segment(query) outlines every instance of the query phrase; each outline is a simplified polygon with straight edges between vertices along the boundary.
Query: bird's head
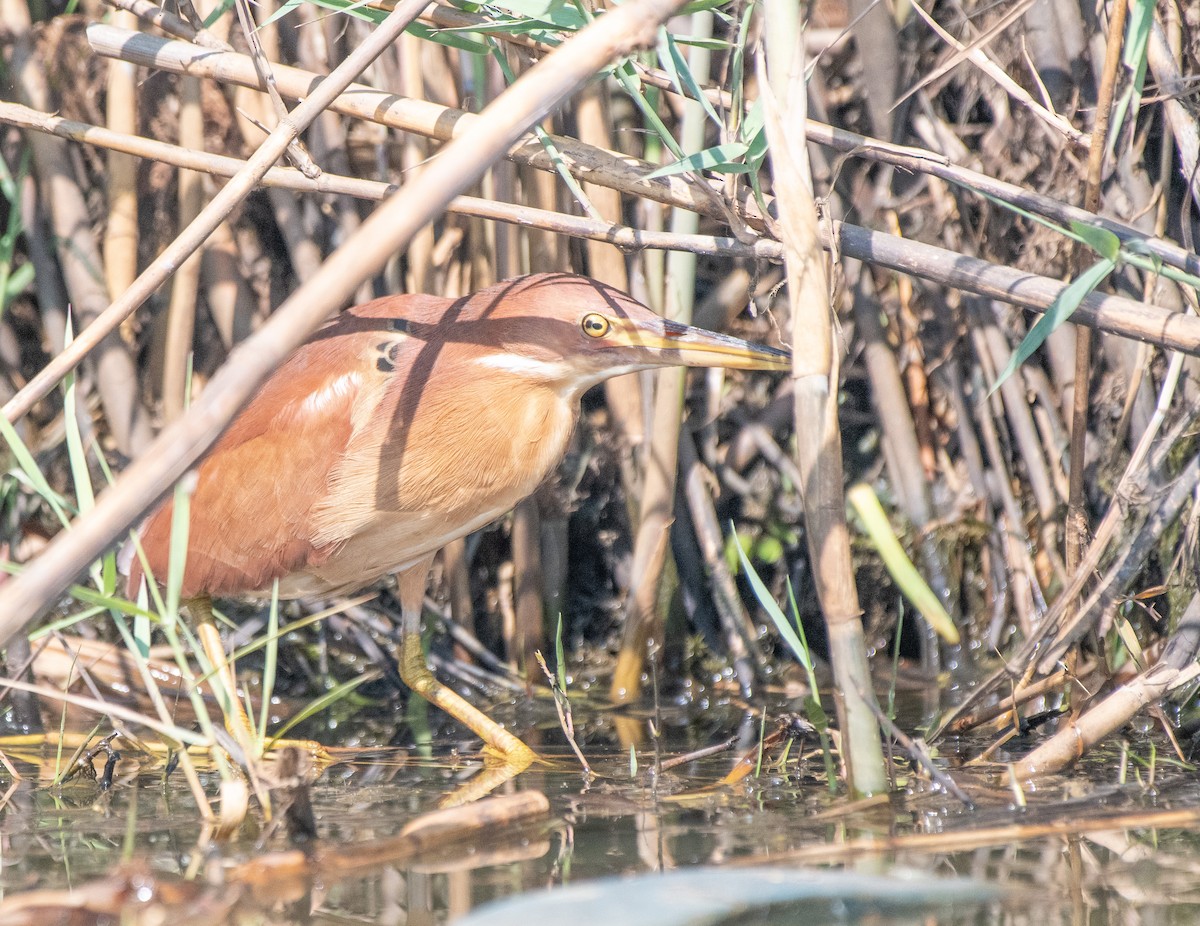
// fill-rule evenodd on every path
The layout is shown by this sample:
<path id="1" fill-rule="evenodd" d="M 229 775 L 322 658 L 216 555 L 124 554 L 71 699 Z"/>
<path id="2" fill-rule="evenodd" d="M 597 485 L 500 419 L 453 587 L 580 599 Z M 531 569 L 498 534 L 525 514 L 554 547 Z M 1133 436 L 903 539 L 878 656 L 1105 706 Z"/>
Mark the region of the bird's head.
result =
<path id="1" fill-rule="evenodd" d="M 642 304 L 614 288 L 585 277 L 568 274 L 537 274 L 501 284 L 472 296 L 471 320 L 488 334 L 480 339 L 477 363 L 527 377 L 569 384 L 572 391 L 581 391 L 610 377 L 665 366 L 721 367 L 741 369 L 786 370 L 791 368 L 791 353 L 663 319 Z"/>

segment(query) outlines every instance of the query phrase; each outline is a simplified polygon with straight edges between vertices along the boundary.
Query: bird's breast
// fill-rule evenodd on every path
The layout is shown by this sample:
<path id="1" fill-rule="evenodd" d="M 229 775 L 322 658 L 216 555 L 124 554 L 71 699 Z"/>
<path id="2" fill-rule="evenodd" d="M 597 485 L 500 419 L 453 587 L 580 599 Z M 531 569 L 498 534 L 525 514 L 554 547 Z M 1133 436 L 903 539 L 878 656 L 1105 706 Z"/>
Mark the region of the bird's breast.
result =
<path id="1" fill-rule="evenodd" d="M 418 384 L 410 374 L 406 381 L 381 389 L 372 414 L 357 427 L 331 478 L 327 496 L 314 512 L 314 543 L 324 550 L 325 561 L 306 570 L 304 594 L 316 592 L 314 582 L 326 591 L 357 587 L 419 560 L 450 542 L 495 520 L 537 489 L 564 454 L 579 411 L 577 398 L 547 384 L 532 384 L 515 374 L 488 376 L 485 390 L 477 377 L 451 376 Z"/>

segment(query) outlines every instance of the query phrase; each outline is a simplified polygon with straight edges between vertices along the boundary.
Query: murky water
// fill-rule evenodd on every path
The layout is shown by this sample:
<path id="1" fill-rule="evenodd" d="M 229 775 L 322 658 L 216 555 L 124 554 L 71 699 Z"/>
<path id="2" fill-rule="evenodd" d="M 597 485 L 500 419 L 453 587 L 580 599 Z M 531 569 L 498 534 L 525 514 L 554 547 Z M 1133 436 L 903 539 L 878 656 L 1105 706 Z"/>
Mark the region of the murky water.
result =
<path id="1" fill-rule="evenodd" d="M 549 708 L 538 707 L 538 727 L 529 739 L 552 763 L 532 768 L 500 792 L 540 791 L 549 798 L 550 814 L 522 824 L 492 826 L 465 841 L 398 862 L 385 856 L 348 875 L 339 866 L 428 811 L 480 766 L 470 752 L 453 753 L 454 737 L 433 730 L 438 749 L 375 747 L 392 730 L 370 718 L 339 730 L 341 741 L 371 747 L 323 773 L 310 794 L 327 861 L 306 876 L 228 886 L 224 875 L 251 859 L 289 849 L 285 837 L 246 823 L 232 841 L 202 841 L 200 821 L 181 775 L 161 781 L 161 768 L 124 760 L 109 791 L 81 779 L 54 791 L 30 779 L 15 786 L 0 817 L 0 886 L 9 899 L 23 891 L 112 884 L 115 870 L 139 872 L 120 884 L 149 900 L 137 922 L 214 922 L 238 896 L 236 922 L 448 924 L 475 910 L 471 925 L 561 920 L 562 911 L 515 908 L 478 909 L 482 904 L 541 889 L 586 886 L 609 876 L 652 876 L 635 891 L 630 882 L 601 882 L 572 908 L 566 926 L 637 923 L 622 903 L 656 911 L 654 923 L 1088 924 L 1180 924 L 1200 921 L 1200 798 L 1190 771 L 1164 763 L 1156 769 L 1153 789 L 1142 780 L 1117 786 L 1111 754 L 1094 762 L 1087 774 L 1026 794 L 1026 808 L 1015 810 L 1013 794 L 993 788 L 990 774 L 961 769 L 955 776 L 976 802 L 974 809 L 913 779 L 891 798 L 855 803 L 830 793 L 815 741 L 755 753 L 762 725 L 758 714 L 721 704 L 660 712 L 657 717 L 579 712 L 580 746 L 598 775 L 587 780 L 566 745 Z M 713 909 L 696 919 L 681 901 L 703 899 L 696 885 L 653 878 L 700 865 L 728 871 L 820 868 L 851 873 L 833 892 L 757 906 L 754 883 L 746 904 L 733 897 L 737 882 L 718 891 L 736 910 Z M 1002 889 L 1000 900 L 969 889 L 958 899 L 937 898 L 935 880 L 960 877 Z M 735 734 L 741 738 L 732 749 L 664 769 L 671 759 Z M 914 880 L 929 895 L 923 904 L 886 892 Z M 719 784 L 744 754 L 755 767 L 737 784 Z M 0 922 L 57 922 L 42 915 Z M 36 767 L 18 762 L 21 772 L 34 776 Z M 214 794 L 216 775 L 203 777 Z M 190 877 L 196 888 L 174 883 Z"/>

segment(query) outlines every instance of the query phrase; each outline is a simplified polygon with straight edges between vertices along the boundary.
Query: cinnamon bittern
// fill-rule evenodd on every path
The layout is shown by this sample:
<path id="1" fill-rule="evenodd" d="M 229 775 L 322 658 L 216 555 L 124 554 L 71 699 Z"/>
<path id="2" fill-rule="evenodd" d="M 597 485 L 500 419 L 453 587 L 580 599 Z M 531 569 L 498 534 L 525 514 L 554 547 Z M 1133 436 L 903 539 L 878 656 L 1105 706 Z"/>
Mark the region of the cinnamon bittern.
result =
<path id="1" fill-rule="evenodd" d="M 329 596 L 352 592 L 388 574 L 396 572 L 402 609 L 400 675 L 411 689 L 463 723 L 504 759 L 512 775 L 528 766 L 534 754 L 517 738 L 431 675 L 420 645 L 420 615 L 430 564 L 439 548 L 495 520 L 533 492 L 563 457 L 587 388 L 620 374 L 673 365 L 782 370 L 790 367 L 789 353 L 664 320 L 620 291 L 584 277 L 565 274 L 537 274 L 502 283 L 457 300 L 426 295 L 391 296 L 352 308 L 317 333 L 274 372 L 199 466 L 192 501 L 182 596 L 191 600 L 219 596 L 269 596 L 276 580 L 281 597 Z M 155 575 L 166 576 L 173 509 L 169 499 L 148 517 L 139 531 L 147 560 Z M 133 563 L 128 584 L 136 589 L 142 570 Z"/>

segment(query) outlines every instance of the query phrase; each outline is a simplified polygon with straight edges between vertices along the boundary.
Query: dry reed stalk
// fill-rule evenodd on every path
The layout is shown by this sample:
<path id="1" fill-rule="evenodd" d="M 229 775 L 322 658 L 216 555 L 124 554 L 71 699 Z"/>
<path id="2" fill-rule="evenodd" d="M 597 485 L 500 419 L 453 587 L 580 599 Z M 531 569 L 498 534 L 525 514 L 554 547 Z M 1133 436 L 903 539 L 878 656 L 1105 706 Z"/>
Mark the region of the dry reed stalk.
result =
<path id="1" fill-rule="evenodd" d="M 644 440 L 645 423 L 642 414 L 641 378 L 628 376 L 607 380 L 604 385 L 606 403 L 615 425 L 625 444 L 635 455 L 639 453 Z M 575 115 L 579 140 L 598 148 L 616 150 L 604 84 L 596 83 L 584 89 L 576 100 Z M 629 284 L 625 255 L 617 246 L 589 238 L 586 250 L 589 276 L 628 292 Z M 621 194 L 614 189 L 586 182 L 583 187 L 593 206 L 603 220 L 613 225 L 619 224 L 622 216 Z M 636 497 L 636 483 L 629 466 L 622 466 L 622 476 L 626 497 Z"/>
<path id="2" fill-rule="evenodd" d="M 1107 736 L 1126 724 L 1140 711 L 1200 676 L 1200 666 L 1194 661 L 1200 644 L 1200 594 L 1193 595 L 1159 661 L 1087 708 L 1081 715 L 1064 723 L 1056 733 L 1009 769 L 1013 780 L 1023 781 L 1060 771 L 1070 765 Z"/>
<path id="3" fill-rule="evenodd" d="M 113 150 L 107 158 L 108 214 L 104 232 L 102 254 L 110 298 L 124 291 L 136 279 L 138 250 L 137 186 L 137 158 Z M 106 93 L 106 126 L 113 132 L 134 135 L 138 133 L 137 67 L 124 62 L 110 61 L 108 71 Z M 113 18 L 113 24 L 119 28 L 136 29 L 137 17 L 128 11 L 118 11 Z"/>
<path id="4" fill-rule="evenodd" d="M 1200 206 L 1200 125 L 1183 102 L 1189 82 L 1184 79 L 1160 19 L 1156 16 L 1152 26 L 1147 49 L 1147 65 L 1160 89 L 1164 116 L 1179 155 L 1181 172 L 1194 202 Z"/>
<path id="5" fill-rule="evenodd" d="M 650 435 L 644 458 L 629 594 L 625 610 L 625 625 L 610 688 L 610 696 L 615 703 L 625 703 L 639 698 L 648 650 L 661 648 L 662 615 L 666 612 L 660 597 L 660 584 L 670 556 L 670 528 L 673 518 L 680 418 L 683 408 L 686 371 L 682 369 L 667 369 L 658 373 Z"/>
<path id="6" fill-rule="evenodd" d="M 942 855 L 967 852 L 991 846 L 1008 848 L 1018 844 L 1026 845 L 1037 838 L 1066 837 L 1108 831 L 1131 829 L 1141 833 L 1158 828 L 1172 830 L 1193 827 L 1200 819 L 1200 809 L 1189 807 L 1180 809 L 1150 810 L 1145 808 L 1103 815 L 1074 813 L 1061 819 L 1043 823 L 1018 823 L 994 826 L 973 826 L 931 833 L 911 833 L 896 835 L 873 835 L 828 843 L 818 843 L 787 851 L 770 853 L 770 864 L 819 864 L 907 852 L 933 852 Z M 764 861 L 759 856 L 738 858 L 736 865 L 753 865 Z M 1056 838 L 1051 849 L 1056 855 L 1062 852 L 1062 838 Z"/>
<path id="7" fill-rule="evenodd" d="M 168 422 L 178 419 L 184 412 L 190 391 L 188 377 L 191 361 L 203 252 L 198 250 L 185 260 L 173 276 L 165 336 L 162 346 L 162 408 L 164 420 Z M 200 81 L 186 76 L 181 79 L 179 89 L 179 139 L 181 147 L 194 150 L 204 150 L 204 131 Z M 178 183 L 179 232 L 187 227 L 201 211 L 204 201 L 203 176 L 193 171 L 179 170 Z"/>
<path id="8" fill-rule="evenodd" d="M 415 237 L 407 252 L 407 291 L 417 293 L 432 292 L 432 254 L 434 242 L 434 230 L 431 226 L 420 231 Z M 411 98 L 426 98 L 426 92 L 420 57 L 425 43 L 410 33 L 406 33 L 401 37 L 398 50 L 400 78 L 399 88 L 402 93 Z M 415 133 L 406 133 L 403 138 L 401 161 L 403 169 L 408 175 L 417 170 L 429 155 L 429 146 L 423 137 Z"/>
<path id="9" fill-rule="evenodd" d="M 417 0 L 409 0 L 374 33 L 380 38 L 360 46 L 262 144 L 240 172 L 215 195 L 196 220 L 151 263 L 131 286 L 101 312 L 98 305 L 84 314 L 87 324 L 71 344 L 40 371 L 4 409 L 10 420 L 25 414 L 39 398 L 47 393 L 96 346 L 105 342 L 118 325 L 150 297 L 248 194 L 293 140 L 386 47 L 387 40 L 399 34 L 416 14 Z M 110 409 L 109 420 L 114 428 L 138 426 L 148 430 L 144 414 L 115 414 Z M 53 200 L 66 208 L 80 196 L 65 186 Z M 111 347 L 99 361 L 102 375 L 105 362 L 116 365 L 122 358 Z M 27 75 L 32 87 L 39 79 L 29 65 L 15 72 Z M 135 380 L 131 363 L 125 362 L 124 381 L 126 387 Z M 87 285 L 88 267 L 80 267 L 80 286 Z M 19 0 L 4 0 L 5 4 L 20 7 L 25 18 L 29 16 Z M 66 179 L 62 167 L 54 173 Z M 94 295 L 83 304 L 95 305 Z M 73 259 L 67 262 L 67 270 L 77 261 Z M 47 157 L 55 156 L 53 150 L 47 149 Z M 48 105 L 30 107 L 45 110 Z M 91 265 L 98 265 L 98 256 Z"/>
<path id="10" fill-rule="evenodd" d="M 1113 231 L 1122 241 L 1140 241 L 1154 255 L 1169 265 L 1200 274 L 1200 257 L 1171 242 L 1151 238 L 1129 225 L 1063 203 L 1055 199 L 947 162 L 945 158 L 921 149 L 894 145 L 812 121 L 806 123 L 809 139 L 844 152 L 931 175 L 998 198 L 1065 224 L 1077 220 Z M 655 166 L 592 148 L 568 138 L 553 138 L 578 178 L 671 205 L 678 205 L 722 221 L 727 216 L 691 183 L 677 176 L 647 182 L 642 179 Z M 247 86 L 255 86 L 254 69 L 248 57 L 189 49 L 186 44 L 143 37 L 126 45 L 122 34 L 107 27 L 91 27 L 89 37 L 98 53 L 122 55 L 155 67 L 213 77 Z M 424 101 L 407 100 L 385 92 L 357 85 L 349 90 L 350 97 L 334 104 L 335 111 L 444 140 L 457 131 L 463 118 L 472 115 Z M 305 96 L 318 76 L 280 65 L 275 74 L 285 95 Z M 528 140 L 510 152 L 510 157 L 545 170 L 555 169 L 539 143 Z M 744 197 L 738 204 L 748 222 L 756 222 L 757 210 L 748 207 Z"/>
<path id="11" fill-rule="evenodd" d="M 566 136 L 550 136 L 571 174 L 580 180 L 600 183 L 624 193 L 643 196 L 696 211 L 723 222 L 726 218 L 725 209 L 705 192 L 714 186 L 689 181 L 679 175 L 645 180 L 654 167 L 639 159 L 590 147 Z M 250 56 L 206 50 L 183 42 L 124 32 L 96 24 L 88 29 L 89 42 L 98 54 L 117 57 L 173 72 L 185 72 L 251 88 L 257 87 L 258 79 Z M 446 142 L 459 135 L 479 116 L 424 100 L 414 100 L 356 83 L 328 107 L 334 111 Z M 298 68 L 276 65 L 273 71 L 283 96 L 302 100 L 314 92 L 319 76 Z M 540 141 L 530 137 L 513 145 L 508 158 L 548 172 L 558 169 Z M 745 190 L 735 205 L 745 222 L 759 228 L 764 221 L 751 193 Z"/>
<path id="12" fill-rule="evenodd" d="M 201 267 L 201 282 L 205 291 L 205 300 L 222 345 L 227 352 L 246 337 L 253 329 L 258 312 L 253 295 L 240 270 L 237 244 L 230 224 L 226 221 L 219 224 L 205 244 Z"/>
<path id="13" fill-rule="evenodd" d="M 1064 558 L 1067 571 L 1072 573 L 1077 569 L 1087 543 L 1088 523 L 1085 494 L 1085 452 L 1090 395 L 1092 338 L 1091 330 L 1085 326 L 1077 328 L 1073 403 L 1072 407 L 1068 497 L 1065 530 Z M 1101 190 L 1101 170 L 1108 138 L 1108 131 L 1121 55 L 1128 4 L 1126 0 L 1114 0 L 1111 7 L 1104 61 L 1088 158 L 1083 208 L 1090 212 L 1098 212 Z M 1078 243 L 1074 250 L 1074 275 L 1084 272 L 1087 249 Z"/>
<path id="14" fill-rule="evenodd" d="M 1056 137 L 1060 136 L 1078 147 L 1085 148 L 1090 144 L 1090 136 L 1076 129 L 1067 119 L 1038 102 L 1002 68 L 988 56 L 981 44 L 975 42 L 966 47 L 940 26 L 927 11 L 921 8 L 914 10 L 950 47 L 955 49 L 996 83 L 1008 96 L 1035 116 L 1044 127 Z"/>
<path id="15" fill-rule="evenodd" d="M 642 488 L 633 553 L 632 579 L 625 627 L 609 692 L 614 701 L 622 703 L 638 699 L 648 645 L 662 650 L 665 609 L 658 606 L 665 596 L 663 584 L 670 549 L 669 534 L 673 518 L 687 371 L 683 367 L 658 370 L 650 434 L 641 481 Z M 667 318 L 690 325 L 696 288 L 696 256 L 675 250 L 667 256 L 666 281 Z M 705 109 L 697 102 L 687 101 L 680 125 L 680 146 L 688 152 L 704 148 L 707 120 Z M 698 81 L 707 82 L 712 54 L 701 44 L 687 50 L 688 65 Z M 700 218 L 695 212 L 677 207 L 671 212 L 670 231 L 674 234 L 696 234 Z M 693 12 L 690 31 L 702 39 L 712 35 L 712 11 Z M 743 649 L 734 655 L 743 688 L 749 689 L 752 679 L 744 674 L 751 669 Z"/>
<path id="16" fill-rule="evenodd" d="M 1106 216 L 1099 216 L 1048 195 L 1001 180 L 951 161 L 944 155 L 925 149 L 880 140 L 809 118 L 806 122 L 806 134 L 809 141 L 837 151 L 917 173 L 928 174 L 966 189 L 983 193 L 1066 225 L 1073 221 L 1096 225 L 1113 232 L 1123 241 L 1142 241 L 1150 252 L 1171 266 L 1200 275 L 1200 256 L 1172 241 L 1149 236 L 1131 225 Z M 486 29 L 488 24 L 484 16 L 432 5 L 426 12 L 430 22 L 458 28 L 469 23 Z M 157 7 L 150 6 L 154 22 L 172 34 L 208 47 L 228 50 L 227 46 L 215 45 L 206 34 L 199 36 L 186 24 L 170 16 L 163 17 Z M 1168 47 L 1157 24 L 1150 45 L 1152 70 L 1156 62 L 1164 69 L 1153 71 L 1161 86 L 1172 86 L 1181 79 L 1177 67 L 1172 71 L 1168 62 L 1152 57 Z M 674 80 L 664 72 L 639 65 L 639 73 L 646 82 L 669 92 L 675 92 Z M 705 86 L 701 91 L 714 106 L 728 110 L 732 102 L 729 92 Z M 1190 134 L 1182 121 L 1180 138 L 1193 137 L 1188 146 L 1180 142 L 1184 152 L 1200 150 L 1200 135 L 1193 123 Z M 116 6 L 135 10 L 145 19 L 148 4 L 143 0 L 108 0 Z M 1176 115 L 1180 107 L 1176 95 L 1165 100 L 1169 115 Z M 1185 160 L 1184 173 L 1190 177 L 1197 173 L 1186 166 L 1195 162 L 1194 153 L 1191 161 Z M 525 36 L 501 36 L 521 43 Z M 963 146 L 963 157 L 970 153 Z"/>
<path id="17" fill-rule="evenodd" d="M 536 496 L 521 501 L 513 512 L 511 541 L 514 571 L 513 590 L 514 623 L 512 640 L 506 641 L 509 661 L 516 666 L 530 684 L 536 676 L 536 660 L 534 654 L 545 648 L 545 622 L 544 573 L 542 563 L 542 516 Z"/>
<path id="18" fill-rule="evenodd" d="M 990 262 L 908 238 L 901 238 L 840 221 L 833 224 L 839 254 L 1039 312 L 1051 305 L 1065 286 L 1063 282 Z M 457 197 L 448 211 L 522 225 L 536 225 L 567 235 L 607 242 L 633 250 L 646 248 L 681 249 L 700 254 L 781 261 L 784 250 L 779 242 L 760 238 L 750 246 L 730 237 L 683 235 L 606 224 L 588 219 L 469 197 Z M 1095 292 L 1086 297 L 1073 317 L 1074 322 L 1164 348 L 1200 356 L 1200 320 L 1183 313 L 1122 297 Z M 192 151 L 141 137 L 115 136 L 104 129 L 0 101 L 0 120 L 102 147 L 116 147 L 148 157 L 221 176 L 233 176 L 247 163 L 235 158 Z M 276 167 L 263 176 L 263 184 L 302 192 L 339 193 L 377 201 L 397 189 L 382 182 L 325 174 L 313 182 L 294 170 Z M 3 409 L 11 421 L 21 416 L 41 396 L 34 390 L 11 401 Z M 54 362 L 60 376 L 73 366 L 70 358 Z M 832 247 L 832 241 L 823 230 L 824 246 Z"/>
<path id="19" fill-rule="evenodd" d="M 856 792 L 869 795 L 887 788 L 880 730 L 867 700 L 873 693 L 846 526 L 841 443 L 837 412 L 838 366 L 835 358 L 832 310 L 803 131 L 806 114 L 804 55 L 796 9 L 785 0 L 768 0 L 766 7 L 766 62 L 759 61 L 766 125 L 782 238 L 787 252 L 786 277 L 792 316 L 793 379 L 797 463 L 801 473 L 808 547 L 819 601 L 826 626 L 836 689 L 841 693 L 837 703 L 848 784 Z"/>
<path id="20" fill-rule="evenodd" d="M 766 676 L 766 661 L 758 647 L 734 577 L 724 556 L 725 539 L 715 508 L 707 471 L 701 463 L 692 434 L 684 430 L 679 439 L 679 467 L 691 522 L 709 583 L 710 594 L 722 629 L 729 659 L 745 694 L 751 693 L 753 679 Z"/>
<path id="21" fill-rule="evenodd" d="M 1144 435 L 1113 494 L 1113 498 L 1078 568 L 1038 626 L 1037 633 L 1027 632 L 1024 644 L 1011 658 L 1012 672 L 1002 668 L 981 684 L 942 724 L 949 724 L 956 716 L 967 712 L 1012 676 L 1035 668 L 1046 676 L 1057 670 L 1056 659 L 1087 630 L 1092 612 L 1112 602 L 1141 563 L 1141 559 L 1175 517 L 1191 492 L 1190 474 L 1177 475 L 1156 500 L 1155 510 L 1148 510 L 1144 500 L 1154 497 L 1154 487 L 1164 480 L 1163 467 L 1192 424 L 1192 416 L 1182 414 L 1164 436 L 1158 437 L 1159 422 Z M 1115 561 L 1102 575 L 1091 595 L 1077 610 L 1070 607 L 1086 585 L 1100 572 L 1103 555 L 1133 524 L 1134 540 L 1117 545 Z M 1199 472 L 1200 461 L 1194 458 L 1187 464 L 1191 473 Z"/>
<path id="22" fill-rule="evenodd" d="M 933 535 L 927 531 L 934 518 L 934 510 L 910 398 L 912 390 L 906 390 L 896 355 L 888 341 L 881 322 L 882 308 L 874 296 L 870 272 L 863 266 L 853 297 L 854 315 L 864 347 L 863 359 L 871 385 L 872 403 L 882 430 L 882 447 L 885 463 L 901 507 L 918 536 L 927 578 L 943 602 L 950 600 L 947 581 Z M 922 619 L 922 667 L 931 679 L 940 669 L 940 644 L 936 632 Z"/>
<path id="23" fill-rule="evenodd" d="M 66 286 L 77 332 L 89 326 L 107 310 L 109 300 L 99 244 L 92 233 L 86 204 L 66 150 L 60 141 L 34 133 L 29 138 L 41 201 L 48 203 L 48 220 L 55 238 L 70 245 L 57 248 L 57 258 Z M 107 329 L 107 337 L 90 339 L 89 347 L 100 347 L 94 359 L 97 389 L 117 447 L 122 453 L 131 454 L 142 449 L 151 438 L 150 423 L 138 393 L 136 372 L 131 355 L 119 336 Z M 15 37 L 8 73 L 19 101 L 36 110 L 49 111 L 53 106 L 44 68 L 32 43 L 30 14 L 25 0 L 2 0 L 0 15 Z M 74 343 L 58 356 L 74 353 Z M 61 341 L 49 346 L 56 351 L 63 347 Z M 60 375 L 38 398 L 59 382 Z"/>

